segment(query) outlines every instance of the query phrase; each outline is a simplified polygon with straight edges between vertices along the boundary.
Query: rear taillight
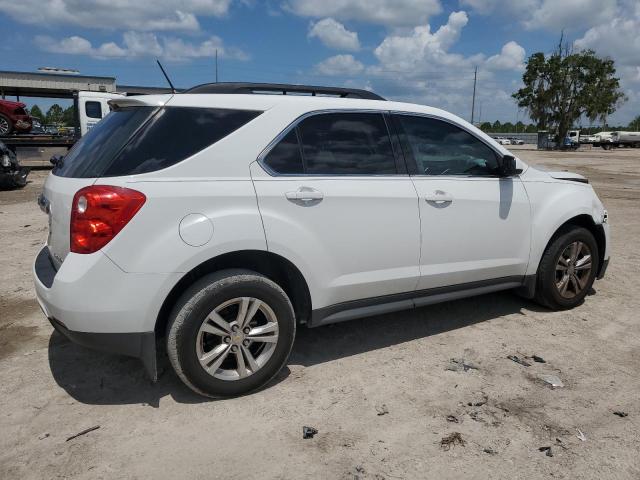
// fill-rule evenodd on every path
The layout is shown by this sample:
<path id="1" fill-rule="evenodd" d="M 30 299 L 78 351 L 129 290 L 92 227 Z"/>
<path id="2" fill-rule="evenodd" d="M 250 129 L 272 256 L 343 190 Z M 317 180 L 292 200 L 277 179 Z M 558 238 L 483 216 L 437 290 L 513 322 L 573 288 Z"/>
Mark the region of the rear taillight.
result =
<path id="1" fill-rule="evenodd" d="M 143 193 L 127 188 L 112 186 L 98 185 L 83 188 L 75 194 L 72 206 L 70 228 L 70 251 L 74 253 L 87 254 L 98 251 L 112 240 L 136 214 L 145 202 L 146 198 Z"/>

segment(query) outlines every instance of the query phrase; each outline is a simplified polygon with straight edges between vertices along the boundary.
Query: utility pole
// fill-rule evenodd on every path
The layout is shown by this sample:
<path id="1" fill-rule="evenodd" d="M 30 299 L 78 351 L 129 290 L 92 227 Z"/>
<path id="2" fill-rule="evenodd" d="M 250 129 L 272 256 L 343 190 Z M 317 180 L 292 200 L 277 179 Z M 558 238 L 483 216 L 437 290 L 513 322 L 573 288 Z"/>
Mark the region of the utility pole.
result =
<path id="1" fill-rule="evenodd" d="M 216 49 L 215 52 L 215 82 L 218 83 L 218 49 Z"/>
<path id="2" fill-rule="evenodd" d="M 471 121 L 472 126 L 474 122 L 475 101 L 476 91 L 477 71 L 477 67 L 476 65 L 474 72 L 474 78 L 473 91 L 472 104 Z"/>

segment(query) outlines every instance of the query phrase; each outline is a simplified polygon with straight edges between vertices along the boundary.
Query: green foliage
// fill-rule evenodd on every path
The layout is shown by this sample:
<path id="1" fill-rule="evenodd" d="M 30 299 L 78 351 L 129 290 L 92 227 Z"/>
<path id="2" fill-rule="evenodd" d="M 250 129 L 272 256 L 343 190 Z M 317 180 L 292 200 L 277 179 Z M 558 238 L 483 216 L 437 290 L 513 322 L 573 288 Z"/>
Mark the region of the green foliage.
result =
<path id="1" fill-rule="evenodd" d="M 519 107 L 527 109 L 530 118 L 536 121 L 539 129 L 549 129 L 557 132 L 557 139 L 564 139 L 567 132 L 575 122 L 584 116 L 593 122 L 597 119 L 605 119 L 626 99 L 620 88 L 613 60 L 596 56 L 594 51 L 589 50 L 573 53 L 569 46 L 560 44 L 558 49 L 548 57 L 540 52 L 532 54 L 527 61 L 527 66 L 523 76 L 524 86 L 512 95 L 517 101 Z"/>
<path id="2" fill-rule="evenodd" d="M 638 115 L 630 122 L 628 126 L 629 130 L 634 131 L 640 131 L 640 115 Z"/>
<path id="3" fill-rule="evenodd" d="M 45 116 L 37 104 L 32 106 L 29 113 L 30 113 L 31 117 L 35 118 L 41 121 L 41 122 L 44 121 Z"/>
<path id="4" fill-rule="evenodd" d="M 74 126 L 75 122 L 75 107 L 71 106 L 65 109 L 64 110 L 62 116 L 62 122 L 65 126 L 70 127 Z"/>
<path id="5" fill-rule="evenodd" d="M 62 123 L 63 119 L 63 110 L 61 106 L 57 104 L 53 104 L 49 109 L 46 114 L 46 124 L 53 124 L 58 125 Z"/>

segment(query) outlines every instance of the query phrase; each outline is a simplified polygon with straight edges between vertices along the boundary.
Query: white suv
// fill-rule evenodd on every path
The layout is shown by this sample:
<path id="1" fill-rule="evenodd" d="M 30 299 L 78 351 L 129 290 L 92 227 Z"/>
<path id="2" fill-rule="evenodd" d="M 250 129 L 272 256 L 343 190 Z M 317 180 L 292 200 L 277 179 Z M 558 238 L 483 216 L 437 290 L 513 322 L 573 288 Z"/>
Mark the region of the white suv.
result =
<path id="1" fill-rule="evenodd" d="M 110 101 L 114 111 L 82 138 L 48 177 L 39 202 L 49 216 L 49 237 L 33 265 L 37 296 L 44 313 L 58 331 L 79 344 L 141 358 L 155 380 L 157 344 L 165 349 L 177 374 L 192 390 L 211 397 L 247 393 L 267 383 L 286 362 L 299 324 L 312 327 L 511 288 L 553 309 L 571 308 L 582 302 L 595 279 L 603 276 L 609 259 L 609 228 L 605 209 L 584 177 L 566 172 L 547 172 L 526 165 L 484 133 L 452 114 L 430 107 L 387 101 L 370 92 L 349 89 L 247 84 L 201 85 L 181 94 L 122 98 Z"/>

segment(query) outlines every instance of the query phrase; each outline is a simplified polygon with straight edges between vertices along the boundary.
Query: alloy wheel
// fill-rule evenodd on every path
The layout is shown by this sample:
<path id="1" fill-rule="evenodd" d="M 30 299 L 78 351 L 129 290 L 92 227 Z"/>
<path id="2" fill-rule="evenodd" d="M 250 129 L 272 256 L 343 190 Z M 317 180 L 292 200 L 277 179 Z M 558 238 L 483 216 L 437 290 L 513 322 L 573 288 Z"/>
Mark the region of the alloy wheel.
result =
<path id="1" fill-rule="evenodd" d="M 218 379 L 231 381 L 245 378 L 255 373 L 266 364 L 273 354 L 278 340 L 278 324 L 276 315 L 268 304 L 256 298 L 250 297 L 239 297 L 224 302 L 213 310 L 202 323 L 196 338 L 196 352 L 199 363 L 206 372 Z"/>
<path id="2" fill-rule="evenodd" d="M 564 298 L 569 299 L 573 298 L 582 293 L 588 284 L 592 268 L 592 258 L 591 251 L 588 245 L 581 241 L 574 241 L 565 248 L 560 255 L 557 262 L 555 272 L 555 284 L 559 294 Z"/>
<path id="3" fill-rule="evenodd" d="M 6 135 L 9 133 L 10 129 L 10 125 L 7 119 L 3 117 L 0 117 L 0 135 Z"/>

